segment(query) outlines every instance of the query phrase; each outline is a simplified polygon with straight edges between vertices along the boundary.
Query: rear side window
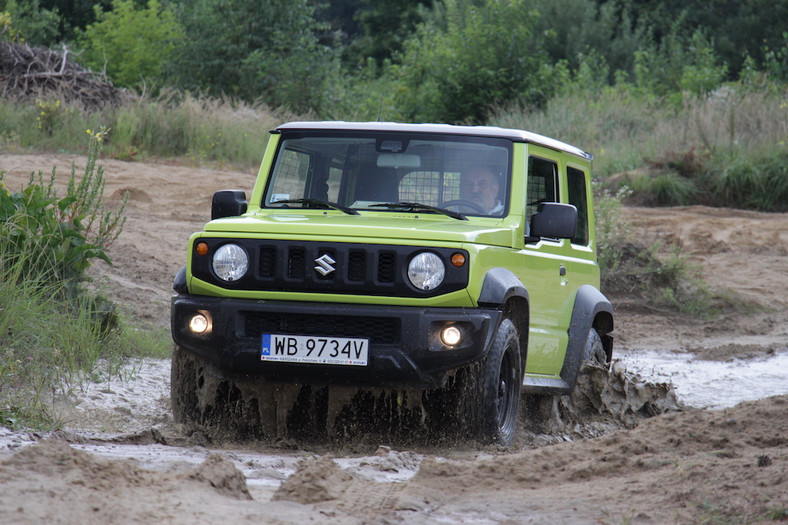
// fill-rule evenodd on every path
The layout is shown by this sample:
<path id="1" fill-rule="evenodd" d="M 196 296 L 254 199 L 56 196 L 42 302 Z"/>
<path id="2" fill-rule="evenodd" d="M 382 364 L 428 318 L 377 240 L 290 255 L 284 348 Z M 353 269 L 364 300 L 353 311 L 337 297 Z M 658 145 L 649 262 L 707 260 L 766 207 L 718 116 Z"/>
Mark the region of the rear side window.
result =
<path id="1" fill-rule="evenodd" d="M 578 211 L 578 220 L 576 236 L 571 241 L 572 244 L 581 245 L 587 245 L 589 241 L 588 224 L 588 207 L 586 175 L 583 171 L 571 167 L 567 167 L 567 175 L 569 203 L 575 206 Z"/>

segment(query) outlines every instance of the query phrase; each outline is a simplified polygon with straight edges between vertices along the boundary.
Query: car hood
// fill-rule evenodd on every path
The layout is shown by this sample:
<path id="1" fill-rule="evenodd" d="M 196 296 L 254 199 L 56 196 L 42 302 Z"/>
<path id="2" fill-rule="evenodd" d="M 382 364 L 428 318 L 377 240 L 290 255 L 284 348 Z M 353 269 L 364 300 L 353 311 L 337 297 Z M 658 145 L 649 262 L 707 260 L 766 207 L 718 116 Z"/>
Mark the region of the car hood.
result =
<path id="1" fill-rule="evenodd" d="M 241 217 L 218 219 L 205 224 L 204 231 L 210 233 L 250 234 L 273 237 L 290 237 L 307 239 L 311 237 L 331 238 L 338 242 L 354 242 L 361 239 L 412 241 L 465 242 L 489 245 L 510 246 L 513 238 L 513 227 L 502 220 L 479 219 L 459 220 L 433 214 L 362 212 L 358 215 L 349 215 L 336 212 L 315 212 L 299 213 L 278 211 L 251 213 Z"/>

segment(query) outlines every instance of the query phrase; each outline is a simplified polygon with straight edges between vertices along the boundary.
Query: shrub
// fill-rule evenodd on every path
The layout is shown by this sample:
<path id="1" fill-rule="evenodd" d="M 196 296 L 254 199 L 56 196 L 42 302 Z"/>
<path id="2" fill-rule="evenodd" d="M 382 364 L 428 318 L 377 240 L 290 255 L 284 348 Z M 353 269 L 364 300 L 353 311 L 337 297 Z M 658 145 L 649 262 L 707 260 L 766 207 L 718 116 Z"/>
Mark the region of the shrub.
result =
<path id="1" fill-rule="evenodd" d="M 101 376 L 107 380 L 118 373 L 124 360 L 133 355 L 167 356 L 171 345 L 168 337 L 125 329 L 114 313 L 114 303 L 81 289 L 87 267 L 97 258 L 110 262 L 105 250 L 120 234 L 124 225 L 123 206 L 118 211 L 106 211 L 102 204 L 104 182 L 102 169 L 94 164 L 107 131 L 91 132 L 87 166 L 79 178 L 72 169 L 65 197 L 59 198 L 54 187 L 54 171 L 48 180 L 40 172 L 32 175 L 27 186 L 14 194 L 2 183 L 4 175 L 0 172 L 0 426 L 32 425 L 38 427 L 52 426 L 52 418 L 46 407 L 53 396 L 67 394 L 84 380 Z"/>
<path id="2" fill-rule="evenodd" d="M 751 158 L 740 159 L 729 164 L 715 181 L 714 190 L 717 198 L 722 205 L 750 209 L 769 211 L 788 211 L 788 152 L 778 151 Z"/>
<path id="3" fill-rule="evenodd" d="M 85 63 L 95 71 L 105 71 L 118 86 L 133 87 L 145 81 L 160 81 L 166 63 L 174 52 L 178 43 L 183 37 L 182 30 L 172 10 L 163 5 L 157 0 L 148 0 L 147 7 L 143 8 L 131 0 L 113 0 L 111 10 L 104 12 L 99 4 L 95 5 L 96 22 L 87 26 L 80 35 L 80 43 L 85 49 L 83 53 Z"/>
<path id="4" fill-rule="evenodd" d="M 632 181 L 633 192 L 639 196 L 638 201 L 646 205 L 661 206 L 677 206 L 688 205 L 697 199 L 698 189 L 693 180 L 683 177 L 672 171 L 660 172 L 654 176 L 644 176 Z"/>
<path id="5" fill-rule="evenodd" d="M 46 284 L 62 285 L 61 291 L 66 299 L 74 303 L 79 295 L 79 286 L 92 259 L 98 258 L 110 263 L 106 250 L 121 232 L 125 221 L 123 216 L 124 202 L 118 211 L 106 211 L 103 206 L 104 177 L 102 167 L 95 164 L 106 130 L 91 135 L 87 164 L 82 175 L 78 179 L 73 165 L 65 197 L 59 198 L 54 185 L 55 169 L 47 181 L 41 172 L 31 174 L 28 185 L 14 194 L 3 185 L 0 191 L 0 245 L 3 255 L 0 259 L 0 269 L 6 279 L 39 281 Z M 0 183 L 5 175 L 0 172 Z"/>

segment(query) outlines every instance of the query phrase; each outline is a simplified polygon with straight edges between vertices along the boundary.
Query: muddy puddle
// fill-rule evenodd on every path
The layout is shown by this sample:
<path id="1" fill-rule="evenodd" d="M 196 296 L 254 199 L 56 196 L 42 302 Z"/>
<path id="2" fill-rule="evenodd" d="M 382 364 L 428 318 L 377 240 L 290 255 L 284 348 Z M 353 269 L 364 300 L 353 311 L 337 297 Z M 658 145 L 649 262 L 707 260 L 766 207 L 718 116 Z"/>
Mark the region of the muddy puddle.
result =
<path id="1" fill-rule="evenodd" d="M 761 356 L 744 359 L 735 358 L 723 361 L 698 359 L 693 353 L 674 353 L 651 351 L 626 352 L 618 355 L 619 361 L 626 369 L 652 381 L 671 383 L 679 400 L 684 404 L 692 407 L 718 409 L 732 407 L 744 401 L 752 401 L 776 395 L 788 393 L 788 348 Z"/>
<path id="2" fill-rule="evenodd" d="M 231 461 L 244 477 L 252 497 L 258 500 L 269 500 L 288 478 L 296 472 L 303 458 L 331 457 L 340 468 L 360 479 L 378 482 L 401 482 L 412 478 L 418 471 L 423 458 L 474 459 L 606 434 L 622 428 L 631 428 L 644 418 L 685 406 L 717 408 L 731 406 L 741 401 L 788 393 L 788 350 L 760 358 L 720 362 L 697 360 L 692 355 L 640 351 L 619 355 L 610 372 L 591 368 L 581 375 L 580 388 L 569 398 L 528 398 L 524 404 L 520 437 L 513 450 L 503 452 L 493 447 L 481 448 L 471 445 L 432 450 L 369 442 L 357 447 L 345 447 L 340 450 L 302 448 L 293 443 L 237 445 L 209 443 L 204 436 L 183 434 L 173 422 L 169 409 L 169 386 L 170 360 L 148 360 L 131 362 L 122 373 L 101 382 L 88 384 L 72 393 L 69 399 L 53 405 L 52 410 L 63 422 L 63 428 L 49 435 L 75 448 L 111 460 L 130 460 L 143 469 L 173 473 L 193 471 L 216 453 Z M 11 452 L 39 441 L 45 435 L 0 428 L 0 460 Z"/>

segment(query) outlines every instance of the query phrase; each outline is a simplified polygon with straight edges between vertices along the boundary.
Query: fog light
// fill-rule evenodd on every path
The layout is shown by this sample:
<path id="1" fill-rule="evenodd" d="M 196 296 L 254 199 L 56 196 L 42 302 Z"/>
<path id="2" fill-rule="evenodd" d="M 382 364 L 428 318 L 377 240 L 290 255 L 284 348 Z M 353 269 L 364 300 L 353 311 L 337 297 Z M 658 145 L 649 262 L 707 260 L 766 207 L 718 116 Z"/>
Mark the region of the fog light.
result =
<path id="1" fill-rule="evenodd" d="M 441 335 L 441 339 L 444 344 L 448 346 L 454 346 L 458 344 L 462 341 L 463 335 L 461 329 L 455 325 L 450 325 L 442 329 Z"/>
<path id="2" fill-rule="evenodd" d="M 195 315 L 190 319 L 189 323 L 189 327 L 192 332 L 196 334 L 203 334 L 209 331 L 210 325 L 208 318 L 203 314 L 200 313 Z"/>

